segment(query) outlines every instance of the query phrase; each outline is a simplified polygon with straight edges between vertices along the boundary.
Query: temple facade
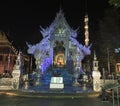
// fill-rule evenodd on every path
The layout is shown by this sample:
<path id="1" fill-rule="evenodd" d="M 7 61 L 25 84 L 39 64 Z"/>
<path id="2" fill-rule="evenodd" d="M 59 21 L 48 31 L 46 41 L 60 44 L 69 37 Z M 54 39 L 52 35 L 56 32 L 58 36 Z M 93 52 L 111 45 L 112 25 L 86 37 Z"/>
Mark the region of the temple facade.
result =
<path id="1" fill-rule="evenodd" d="M 19 51 L 16 49 L 8 39 L 9 38 L 7 38 L 5 33 L 1 31 L 0 34 L 0 73 L 1 77 L 5 76 L 3 77 L 9 77 L 9 74 L 11 74 L 13 70 L 13 68 L 15 64 L 16 59 Z M 27 55 L 23 55 L 22 53 L 22 57 L 24 62 L 23 61 L 24 65 L 26 65 L 28 68 L 29 66 L 29 57 Z"/>
<path id="2" fill-rule="evenodd" d="M 77 30 L 72 29 L 67 22 L 61 10 L 57 14 L 55 18 L 55 19 L 50 26 L 46 28 L 42 28 L 42 26 L 40 31 L 43 37 L 43 38 L 39 43 L 32 45 L 27 43 L 28 47 L 28 53 L 34 55 L 34 57 L 36 61 L 36 69 L 39 70 L 43 78 L 44 79 L 48 80 L 53 76 L 62 76 L 64 80 L 64 83 L 73 82 L 73 78 L 74 80 L 74 82 L 77 83 L 77 79 L 80 73 L 84 73 L 82 69 L 81 62 L 84 58 L 86 55 L 90 55 L 91 53 L 90 49 L 91 45 L 89 45 L 88 26 L 88 17 L 85 17 L 85 39 L 85 45 L 80 44 L 76 39 L 78 36 Z M 48 76 L 50 77 L 45 77 Z M 45 84 L 45 81 L 44 82 Z"/>

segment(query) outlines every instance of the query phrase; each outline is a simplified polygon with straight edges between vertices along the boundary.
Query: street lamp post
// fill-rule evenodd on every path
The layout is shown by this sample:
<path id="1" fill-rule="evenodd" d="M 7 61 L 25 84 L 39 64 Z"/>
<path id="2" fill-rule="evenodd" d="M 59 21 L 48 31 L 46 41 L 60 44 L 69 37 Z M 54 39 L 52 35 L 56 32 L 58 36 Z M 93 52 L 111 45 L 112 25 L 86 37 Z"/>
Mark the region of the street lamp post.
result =
<path id="1" fill-rule="evenodd" d="M 119 88 L 117 86 L 117 100 L 118 106 L 119 106 L 120 102 L 119 104 Z"/>
<path id="2" fill-rule="evenodd" d="M 115 105 L 114 94 L 115 96 L 114 91 L 114 89 L 112 89 L 112 96 L 113 102 L 113 106 Z M 114 85 L 114 75 L 112 73 L 112 77 L 113 83 Z"/>
<path id="3" fill-rule="evenodd" d="M 117 86 L 117 102 L 118 106 L 119 106 L 120 102 L 119 104 L 119 88 Z M 120 48 L 115 48 L 115 52 L 114 50 L 115 53 L 120 53 Z M 114 103 L 113 102 L 113 104 L 114 104 Z"/>
<path id="4" fill-rule="evenodd" d="M 119 72 L 120 71 L 120 68 L 119 68 L 120 66 L 119 66 L 119 63 L 116 63 L 116 72 Z M 114 51 L 117 54 L 120 53 L 120 48 L 115 48 Z M 117 73 L 117 76 L 119 78 L 119 73 Z M 118 66 L 117 65 L 118 65 Z M 118 68 L 117 67 L 118 67 Z"/>
<path id="5" fill-rule="evenodd" d="M 104 68 L 102 68 L 103 74 L 103 87 L 105 84 L 105 72 Z"/>
<path id="6" fill-rule="evenodd" d="M 109 48 L 107 48 L 107 52 L 108 62 L 108 71 L 110 75 L 110 59 L 109 52 Z"/>

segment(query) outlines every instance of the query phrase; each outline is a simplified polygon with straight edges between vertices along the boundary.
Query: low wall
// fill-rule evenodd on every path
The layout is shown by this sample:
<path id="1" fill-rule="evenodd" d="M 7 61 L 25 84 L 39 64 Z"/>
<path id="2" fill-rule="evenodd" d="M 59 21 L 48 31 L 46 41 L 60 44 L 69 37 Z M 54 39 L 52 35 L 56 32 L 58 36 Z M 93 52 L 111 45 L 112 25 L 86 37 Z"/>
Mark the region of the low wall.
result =
<path id="1" fill-rule="evenodd" d="M 0 78 L 0 90 L 9 90 L 13 89 L 12 84 L 13 78 Z M 114 81 L 111 79 L 104 79 L 106 80 L 101 79 L 101 86 L 112 84 L 114 83 L 112 82 L 117 83 L 119 81 L 115 80 Z"/>
<path id="2" fill-rule="evenodd" d="M 117 80 L 107 79 L 103 80 L 102 78 L 101 80 L 101 86 L 107 85 L 115 83 L 119 82 Z"/>
<path id="3" fill-rule="evenodd" d="M 12 88 L 12 82 L 13 78 L 0 78 L 0 90 L 11 90 Z"/>

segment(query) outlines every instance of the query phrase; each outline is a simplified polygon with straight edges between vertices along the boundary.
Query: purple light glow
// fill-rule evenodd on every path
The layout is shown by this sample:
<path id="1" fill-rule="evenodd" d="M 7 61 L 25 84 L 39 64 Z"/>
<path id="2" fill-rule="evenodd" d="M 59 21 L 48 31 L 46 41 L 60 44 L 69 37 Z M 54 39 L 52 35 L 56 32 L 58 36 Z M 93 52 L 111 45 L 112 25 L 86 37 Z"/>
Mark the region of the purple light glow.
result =
<path id="1" fill-rule="evenodd" d="M 44 73 L 52 64 L 52 60 L 49 58 L 45 58 L 44 60 L 40 65 L 42 73 L 43 75 Z"/>

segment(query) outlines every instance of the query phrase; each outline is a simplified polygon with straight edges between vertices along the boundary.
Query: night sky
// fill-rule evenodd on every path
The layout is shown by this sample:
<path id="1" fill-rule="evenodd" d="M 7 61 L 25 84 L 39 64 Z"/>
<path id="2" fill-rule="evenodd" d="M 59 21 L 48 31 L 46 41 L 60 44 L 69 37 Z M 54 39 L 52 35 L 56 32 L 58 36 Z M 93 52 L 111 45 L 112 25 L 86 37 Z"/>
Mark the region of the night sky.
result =
<path id="1" fill-rule="evenodd" d="M 54 20 L 56 15 L 56 13 L 58 13 L 60 9 L 61 8 L 68 23 L 73 29 L 77 29 L 79 26 L 79 34 L 80 36 L 84 36 L 83 33 L 84 24 L 83 19 L 85 14 L 87 13 L 89 17 L 89 23 L 91 27 L 95 27 L 95 25 L 98 19 L 102 18 L 104 16 L 104 12 L 105 10 L 108 6 L 107 2 L 109 1 L 107 0 L 42 0 L 18 0 L 12 1 L 10 0 L 8 1 L 5 0 L 0 2 L 0 30 L 5 32 L 10 40 L 20 48 L 24 47 L 26 41 L 32 44 L 39 42 L 42 38 L 41 34 L 39 31 L 41 26 L 44 28 L 48 27 Z M 93 29 L 95 28 L 91 28 L 89 29 Z M 90 31 L 93 32 L 95 31 Z"/>

